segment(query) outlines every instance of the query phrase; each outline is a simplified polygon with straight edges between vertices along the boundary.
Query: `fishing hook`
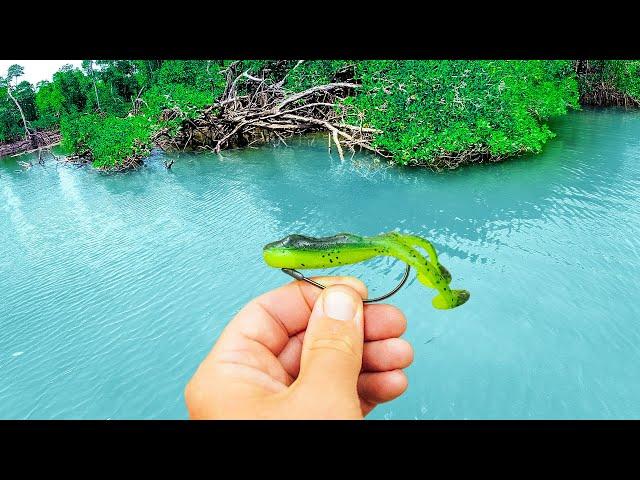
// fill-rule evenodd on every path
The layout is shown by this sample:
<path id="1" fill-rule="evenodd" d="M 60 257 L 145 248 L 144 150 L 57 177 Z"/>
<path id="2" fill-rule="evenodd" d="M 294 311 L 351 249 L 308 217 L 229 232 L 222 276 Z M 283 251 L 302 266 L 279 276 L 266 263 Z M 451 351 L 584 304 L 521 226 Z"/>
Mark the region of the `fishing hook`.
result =
<path id="1" fill-rule="evenodd" d="M 400 282 L 394 289 L 387 293 L 378 297 L 371 299 L 364 299 L 362 303 L 371 303 L 378 302 L 387 298 L 395 294 L 407 281 L 410 270 L 410 266 L 407 264 L 402 278 Z M 288 268 L 280 268 L 284 273 L 294 278 L 294 279 L 304 281 L 321 289 L 325 289 L 327 287 L 307 277 L 303 274 L 297 270 Z"/>

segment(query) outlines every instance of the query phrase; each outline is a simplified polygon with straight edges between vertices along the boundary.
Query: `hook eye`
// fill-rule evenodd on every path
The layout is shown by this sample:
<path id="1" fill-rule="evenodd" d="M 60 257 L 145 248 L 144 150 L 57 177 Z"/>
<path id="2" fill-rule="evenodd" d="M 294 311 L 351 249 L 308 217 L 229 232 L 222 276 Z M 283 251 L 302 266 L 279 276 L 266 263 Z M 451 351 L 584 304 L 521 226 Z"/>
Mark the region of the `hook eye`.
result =
<path id="1" fill-rule="evenodd" d="M 406 283 L 410 270 L 410 266 L 407 264 L 402 278 L 399 284 L 393 289 L 389 292 L 381 296 L 370 299 L 364 299 L 362 303 L 372 303 L 381 301 L 390 297 L 399 291 L 402 286 Z M 321 289 L 325 289 L 327 287 L 307 277 L 303 274 L 297 270 L 288 268 L 282 268 L 281 270 L 286 274 L 297 280 L 304 281 Z"/>

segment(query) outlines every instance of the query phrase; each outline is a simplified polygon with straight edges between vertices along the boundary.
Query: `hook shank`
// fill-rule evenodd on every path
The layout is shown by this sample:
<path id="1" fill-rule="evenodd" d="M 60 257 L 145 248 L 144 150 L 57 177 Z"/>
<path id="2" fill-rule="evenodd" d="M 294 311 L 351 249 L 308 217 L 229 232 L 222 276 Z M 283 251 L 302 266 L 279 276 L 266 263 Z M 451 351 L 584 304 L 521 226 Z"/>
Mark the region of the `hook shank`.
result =
<path id="1" fill-rule="evenodd" d="M 407 281 L 410 270 L 410 266 L 407 264 L 402 278 L 400 282 L 394 289 L 387 293 L 381 296 L 370 299 L 364 299 L 362 303 L 372 303 L 380 301 L 390 297 L 396 293 Z M 325 290 L 326 286 L 325 286 L 307 277 L 303 274 L 297 270 L 288 268 L 282 268 L 281 270 L 286 274 L 297 280 L 304 281 L 317 287 Z"/>

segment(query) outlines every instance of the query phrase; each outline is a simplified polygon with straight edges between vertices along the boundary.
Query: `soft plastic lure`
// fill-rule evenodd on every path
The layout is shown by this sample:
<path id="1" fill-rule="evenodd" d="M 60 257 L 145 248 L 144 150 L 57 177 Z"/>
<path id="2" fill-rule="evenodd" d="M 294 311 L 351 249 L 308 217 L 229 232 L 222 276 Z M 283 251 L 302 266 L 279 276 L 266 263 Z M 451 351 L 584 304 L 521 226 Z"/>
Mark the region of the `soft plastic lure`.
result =
<path id="1" fill-rule="evenodd" d="M 361 262 L 379 256 L 389 256 L 399 259 L 417 270 L 417 279 L 427 287 L 436 289 L 440 293 L 431 301 L 434 307 L 440 309 L 451 309 L 463 304 L 469 299 L 470 293 L 465 290 L 453 290 L 448 287 L 452 277 L 447 269 L 439 263 L 436 251 L 432 244 L 424 238 L 412 235 L 392 232 L 375 236 L 365 237 L 347 233 L 342 233 L 329 237 L 316 238 L 295 234 L 266 245 L 263 250 L 264 261 L 271 267 L 290 269 L 303 268 L 325 268 Z M 427 259 L 416 247 L 422 248 L 427 254 Z"/>

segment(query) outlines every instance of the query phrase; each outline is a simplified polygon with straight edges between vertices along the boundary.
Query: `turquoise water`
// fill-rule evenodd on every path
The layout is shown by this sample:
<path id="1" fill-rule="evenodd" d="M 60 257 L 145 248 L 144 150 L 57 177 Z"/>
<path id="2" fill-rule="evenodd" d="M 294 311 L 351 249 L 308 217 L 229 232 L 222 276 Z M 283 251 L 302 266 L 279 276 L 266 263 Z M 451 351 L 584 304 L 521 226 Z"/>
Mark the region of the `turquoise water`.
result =
<path id="1" fill-rule="evenodd" d="M 171 171 L 163 170 L 161 153 L 153 156 L 143 170 L 130 174 L 107 175 L 50 162 L 23 172 L 13 159 L 0 160 L 0 418 L 186 418 L 183 387 L 235 311 L 254 296 L 288 281 L 285 275 L 262 264 L 261 245 L 293 232 L 327 236 L 343 230 L 369 235 L 396 229 L 432 238 L 453 278 L 452 286 L 468 289 L 473 296 L 462 308 L 443 312 L 430 307 L 433 293 L 414 280 L 389 301 L 405 311 L 410 325 L 405 335 L 415 348 L 415 362 L 407 371 L 411 386 L 400 399 L 378 407 L 369 418 L 414 419 L 473 418 L 640 418 L 640 114 L 615 111 L 587 111 L 570 115 L 552 124 L 558 135 L 539 156 L 441 174 L 421 170 L 392 168 L 361 154 L 343 163 L 329 156 L 325 139 L 292 141 L 286 146 L 227 152 L 222 155 L 180 155 Z M 379 260 L 334 270 L 365 278 L 372 294 L 386 292 L 402 274 L 403 267 L 389 260 Z"/>

